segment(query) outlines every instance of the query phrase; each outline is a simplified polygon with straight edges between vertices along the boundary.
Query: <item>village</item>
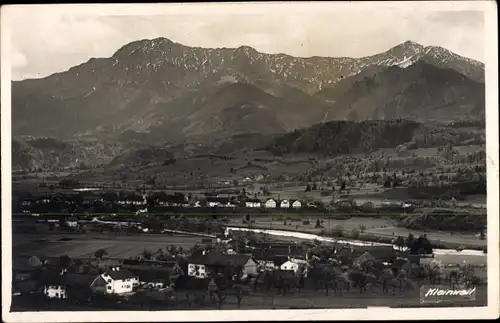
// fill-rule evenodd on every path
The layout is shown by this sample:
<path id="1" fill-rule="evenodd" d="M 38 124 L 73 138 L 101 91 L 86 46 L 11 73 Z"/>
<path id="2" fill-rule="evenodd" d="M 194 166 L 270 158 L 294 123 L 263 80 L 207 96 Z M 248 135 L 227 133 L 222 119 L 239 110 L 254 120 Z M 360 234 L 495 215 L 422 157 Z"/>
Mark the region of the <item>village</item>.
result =
<path id="1" fill-rule="evenodd" d="M 271 196 L 266 197 L 248 192 L 243 189 L 198 192 L 197 194 L 181 192 L 150 191 L 140 190 L 133 192 L 120 191 L 82 190 L 75 190 L 60 192 L 51 192 L 32 194 L 26 192 L 15 196 L 13 203 L 13 214 L 60 213 L 149 213 L 174 212 L 181 211 L 201 213 L 246 211 L 259 212 L 322 212 L 339 210 L 348 212 L 359 211 L 367 213 L 380 211 L 385 212 L 414 212 L 416 208 L 431 207 L 459 207 L 454 197 L 448 201 L 436 201 L 432 203 L 417 200 L 407 201 L 383 201 L 377 205 L 369 201 L 359 204 L 347 195 L 341 195 L 338 200 L 327 203 L 318 198 L 290 199 Z"/>
<path id="2" fill-rule="evenodd" d="M 38 248 L 31 247 L 23 256 L 19 255 L 13 262 L 13 304 L 44 304 L 52 308 L 87 306 L 99 308 L 155 308 L 159 309 L 220 308 L 251 308 L 258 298 L 258 308 L 286 308 L 307 306 L 295 299 L 322 299 L 307 308 L 325 308 L 346 298 L 358 297 L 370 300 L 381 298 L 391 302 L 401 297 L 417 305 L 419 285 L 426 284 L 472 285 L 485 289 L 486 279 L 485 267 L 466 263 L 444 264 L 434 258 L 432 242 L 423 234 L 418 237 L 409 236 L 404 242 L 404 247 L 370 245 L 360 246 L 342 243 L 323 243 L 319 241 L 281 241 L 264 234 L 232 230 L 215 221 L 204 221 L 213 225 L 203 228 L 192 220 L 184 218 L 170 221 L 184 224 L 181 228 L 184 233 L 171 233 L 167 238 L 174 242 L 156 249 L 155 239 L 140 241 L 141 233 L 116 233 L 115 244 L 121 247 L 96 248 L 107 243 L 92 236 L 92 230 L 102 233 L 103 227 L 116 227 L 113 221 L 71 220 L 48 221 L 37 226 L 49 226 L 52 235 L 62 236 L 59 243 L 66 241 L 67 255 L 61 252 L 48 255 L 41 255 L 45 241 L 31 239 L 45 234 L 40 230 L 36 233 L 20 233 L 28 240 L 37 241 Z M 78 256 L 76 240 L 83 235 L 88 239 L 93 239 L 94 244 L 85 244 L 85 253 Z M 197 243 L 189 245 L 192 237 L 184 235 L 190 231 L 192 235 L 196 231 L 201 232 Z M 141 226 L 153 228 L 154 224 L 146 220 Z M 75 227 L 87 226 L 85 234 Z M 128 249 L 127 254 L 113 251 Z M 130 234 L 135 241 L 128 243 Z M 97 250 L 88 250 L 93 245 Z"/>

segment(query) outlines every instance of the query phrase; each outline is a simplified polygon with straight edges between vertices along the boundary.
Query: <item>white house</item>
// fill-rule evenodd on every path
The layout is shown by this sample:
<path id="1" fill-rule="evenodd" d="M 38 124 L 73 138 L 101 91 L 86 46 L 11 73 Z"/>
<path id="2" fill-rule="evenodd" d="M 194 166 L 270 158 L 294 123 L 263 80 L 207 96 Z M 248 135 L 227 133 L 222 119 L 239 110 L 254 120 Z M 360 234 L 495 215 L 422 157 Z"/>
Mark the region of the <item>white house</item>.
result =
<path id="1" fill-rule="evenodd" d="M 250 199 L 245 202 L 245 206 L 248 208 L 260 208 L 261 206 L 262 205 L 260 200 L 254 199 Z"/>
<path id="2" fill-rule="evenodd" d="M 61 285 L 48 285 L 50 286 L 46 286 L 44 290 L 44 294 L 49 298 L 66 299 L 68 296 L 66 287 Z"/>
<path id="3" fill-rule="evenodd" d="M 226 198 L 210 198 L 212 199 L 207 199 L 207 205 L 210 207 L 235 207 L 235 204 L 231 203 L 230 199 Z"/>
<path id="4" fill-rule="evenodd" d="M 296 209 L 300 209 L 302 205 L 300 201 L 297 200 L 292 203 L 292 208 Z"/>
<path id="5" fill-rule="evenodd" d="M 266 201 L 265 204 L 265 208 L 276 208 L 276 201 L 272 199 L 270 199 Z"/>
<path id="6" fill-rule="evenodd" d="M 202 279 L 202 278 L 206 278 L 208 277 L 207 270 L 206 266 L 202 264 L 188 264 L 188 276 L 194 277 Z"/>
<path id="7" fill-rule="evenodd" d="M 70 227 L 77 227 L 78 225 L 78 221 L 67 220 L 66 222 L 65 220 L 66 225 Z"/>
<path id="8" fill-rule="evenodd" d="M 139 286 L 139 278 L 132 273 L 128 270 L 117 267 L 112 267 L 98 277 L 94 281 L 91 286 L 92 290 L 93 289 L 99 290 L 107 294 L 123 294 L 132 292 L 134 287 Z"/>
<path id="9" fill-rule="evenodd" d="M 298 262 L 288 260 L 280 266 L 280 269 L 283 270 L 293 271 L 295 272 L 297 271 L 299 267 L 299 263 L 296 263 Z"/>
<path id="10" fill-rule="evenodd" d="M 290 204 L 288 200 L 282 200 L 280 204 L 280 207 L 283 208 L 289 208 L 290 206 Z"/>
<path id="11" fill-rule="evenodd" d="M 163 281 L 159 280 L 152 280 L 154 281 L 144 282 L 142 283 L 143 287 L 148 288 L 158 289 L 165 288 L 166 286 L 166 285 Z"/>

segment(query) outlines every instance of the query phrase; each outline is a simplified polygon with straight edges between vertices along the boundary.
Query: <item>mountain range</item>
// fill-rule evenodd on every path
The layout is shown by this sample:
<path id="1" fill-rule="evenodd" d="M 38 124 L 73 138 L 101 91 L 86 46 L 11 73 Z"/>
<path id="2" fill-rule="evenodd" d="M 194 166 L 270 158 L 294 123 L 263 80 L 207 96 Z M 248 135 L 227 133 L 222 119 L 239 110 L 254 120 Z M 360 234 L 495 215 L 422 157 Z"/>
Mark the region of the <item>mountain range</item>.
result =
<path id="1" fill-rule="evenodd" d="M 47 136 L 65 140 L 78 138 L 136 140 L 153 143 L 217 139 L 245 133 L 274 134 L 287 132 L 334 120 L 354 120 L 403 118 L 421 121 L 459 121 L 484 115 L 484 64 L 455 54 L 441 47 L 425 46 L 408 41 L 379 54 L 360 58 L 342 58 L 319 57 L 301 58 L 283 54 L 263 54 L 250 47 L 208 49 L 184 46 L 165 38 L 142 40 L 126 44 L 110 58 L 94 58 L 65 72 L 57 73 L 42 79 L 29 79 L 12 83 L 12 115 L 14 135 Z"/>

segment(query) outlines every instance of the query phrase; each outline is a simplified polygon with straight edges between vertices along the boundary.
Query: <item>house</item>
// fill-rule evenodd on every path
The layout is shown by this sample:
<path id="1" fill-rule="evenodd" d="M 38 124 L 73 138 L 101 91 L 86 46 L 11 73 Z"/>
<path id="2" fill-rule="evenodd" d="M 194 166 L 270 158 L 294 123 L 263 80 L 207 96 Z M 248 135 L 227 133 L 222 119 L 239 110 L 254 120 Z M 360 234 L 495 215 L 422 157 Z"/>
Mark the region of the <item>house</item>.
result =
<path id="1" fill-rule="evenodd" d="M 302 203 L 298 200 L 296 200 L 292 202 L 292 205 L 291 203 L 292 208 L 296 209 L 300 209 L 302 207 Z"/>
<path id="2" fill-rule="evenodd" d="M 300 266 L 299 263 L 294 261 L 288 260 L 280 266 L 280 270 L 286 271 L 290 271 L 297 272 Z"/>
<path id="3" fill-rule="evenodd" d="M 261 201 L 258 199 L 248 199 L 247 201 L 246 199 L 245 206 L 248 208 L 260 208 L 261 206 Z"/>
<path id="4" fill-rule="evenodd" d="M 298 245 L 294 243 L 274 243 L 264 246 L 264 249 L 265 248 L 275 255 L 280 255 L 289 257 L 291 259 L 305 259 L 306 257 L 306 252 Z"/>
<path id="5" fill-rule="evenodd" d="M 232 202 L 230 198 L 220 197 L 208 197 L 206 200 L 207 206 L 212 207 L 233 207 L 233 209 L 236 205 Z"/>
<path id="6" fill-rule="evenodd" d="M 107 294 L 124 294 L 132 292 L 134 287 L 137 287 L 139 284 L 139 280 L 137 276 L 128 270 L 117 266 L 108 269 L 94 280 L 91 286 L 92 289 L 99 292 Z"/>
<path id="7" fill-rule="evenodd" d="M 373 255 L 374 260 L 386 261 L 389 262 L 389 261 L 397 259 L 397 255 L 396 251 L 393 246 L 359 246 L 355 248 L 355 252 L 360 253 L 368 252 L 372 257 Z"/>
<path id="8" fill-rule="evenodd" d="M 337 251 L 335 255 L 337 259 L 341 261 L 342 264 L 349 265 L 356 262 L 356 260 L 364 254 L 367 253 L 367 257 L 375 261 L 382 261 L 389 262 L 397 259 L 397 254 L 393 246 L 348 246 L 350 247 L 345 247 Z"/>
<path id="9" fill-rule="evenodd" d="M 276 204 L 277 205 L 275 200 L 271 199 L 270 199 L 266 201 L 265 204 L 265 208 L 276 208 Z"/>
<path id="10" fill-rule="evenodd" d="M 45 296 L 49 298 L 62 299 L 67 299 L 68 297 L 67 291 L 65 286 L 58 284 L 54 284 L 56 285 L 49 285 L 45 286 L 44 291 Z"/>
<path id="11" fill-rule="evenodd" d="M 80 299 L 84 300 L 89 298 L 92 293 L 91 287 L 94 281 L 99 278 L 94 274 L 68 273 L 68 272 L 60 276 L 59 280 L 61 285 L 65 287 L 66 293 L 68 298 L 75 299 Z"/>
<path id="12" fill-rule="evenodd" d="M 277 269 L 279 269 L 282 264 L 289 260 L 288 256 L 284 255 L 278 255 L 274 254 L 267 249 L 255 248 L 252 253 L 253 258 L 258 262 L 259 266 L 265 270 L 271 271 Z"/>
<path id="13" fill-rule="evenodd" d="M 205 252 L 204 254 L 198 255 L 194 255 L 188 259 L 188 276 L 199 278 L 206 278 L 213 274 L 225 274 L 231 276 L 240 272 L 243 276 L 254 275 L 258 273 L 258 263 L 252 256 L 239 254 L 235 255 L 224 254 L 217 252 Z"/>
<path id="14" fill-rule="evenodd" d="M 353 264 L 358 266 L 362 266 L 366 264 L 368 261 L 376 259 L 372 256 L 372 255 L 367 252 L 364 253 L 353 261 Z"/>
<path id="15" fill-rule="evenodd" d="M 168 281 L 174 280 L 184 275 L 184 271 L 179 264 L 175 260 L 169 261 L 156 261 L 148 260 L 124 259 L 122 267 L 131 271 L 137 276 L 141 285 L 152 283 L 155 286 L 159 286 L 160 282 L 164 283 Z"/>
<path id="16" fill-rule="evenodd" d="M 280 208 L 290 208 L 290 203 L 289 201 L 285 199 L 286 200 L 282 200 L 280 204 Z"/>

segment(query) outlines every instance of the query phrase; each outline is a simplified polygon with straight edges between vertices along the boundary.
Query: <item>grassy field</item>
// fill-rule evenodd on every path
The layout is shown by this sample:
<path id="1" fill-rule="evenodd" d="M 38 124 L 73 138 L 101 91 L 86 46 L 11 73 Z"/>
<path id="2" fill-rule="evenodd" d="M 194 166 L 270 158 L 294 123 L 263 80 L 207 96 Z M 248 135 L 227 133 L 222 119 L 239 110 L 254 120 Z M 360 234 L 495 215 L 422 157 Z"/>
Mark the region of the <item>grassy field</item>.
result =
<path id="1" fill-rule="evenodd" d="M 476 292 L 476 299 L 473 301 L 465 301 L 454 303 L 444 303 L 433 305 L 420 304 L 419 290 L 401 292 L 397 291 L 396 295 L 381 293 L 378 287 L 360 295 L 359 290 L 352 290 L 349 292 L 343 292 L 342 295 L 330 293 L 327 297 L 322 289 L 317 291 L 309 290 L 304 290 L 285 295 L 273 295 L 256 292 L 251 294 L 243 299 L 240 310 L 270 309 L 281 309 L 340 308 L 363 308 L 369 306 L 404 307 L 467 306 L 487 306 L 487 291 L 486 286 L 478 286 Z M 114 309 L 143 310 L 174 310 L 177 308 L 170 308 L 164 305 L 152 307 L 147 306 L 140 308 L 140 306 L 131 307 L 124 304 L 112 304 L 108 307 L 86 306 L 62 306 L 56 302 L 49 302 L 50 306 L 50 310 L 61 311 L 68 310 L 77 311 L 110 310 Z M 41 310 L 40 304 L 29 303 L 21 297 L 17 297 L 13 299 L 11 311 Z M 224 310 L 234 310 L 238 309 L 236 298 L 229 296 L 225 301 L 221 309 Z M 208 310 L 215 310 L 218 308 L 213 304 L 207 304 L 202 307 L 190 308 L 193 310 L 199 309 Z M 175 293 L 179 299 L 183 299 L 185 292 Z M 46 305 L 42 309 L 47 310 Z"/>
<path id="2" fill-rule="evenodd" d="M 48 235 L 27 234 L 16 234 L 13 238 L 13 255 L 20 257 L 27 257 L 35 255 L 43 255 L 51 257 L 55 257 L 63 255 L 67 255 L 72 258 L 86 258 L 94 254 L 97 249 L 105 249 L 110 257 L 125 258 L 134 257 L 141 254 L 146 249 L 154 252 L 160 248 L 164 248 L 171 245 L 176 245 L 188 250 L 196 244 L 202 244 L 202 238 L 189 236 L 150 235 L 128 236 L 117 236 L 77 235 L 52 234 Z M 67 241 L 61 241 L 62 238 L 72 239 Z"/>

